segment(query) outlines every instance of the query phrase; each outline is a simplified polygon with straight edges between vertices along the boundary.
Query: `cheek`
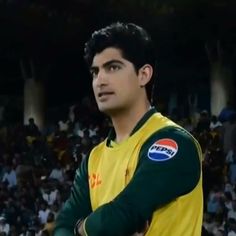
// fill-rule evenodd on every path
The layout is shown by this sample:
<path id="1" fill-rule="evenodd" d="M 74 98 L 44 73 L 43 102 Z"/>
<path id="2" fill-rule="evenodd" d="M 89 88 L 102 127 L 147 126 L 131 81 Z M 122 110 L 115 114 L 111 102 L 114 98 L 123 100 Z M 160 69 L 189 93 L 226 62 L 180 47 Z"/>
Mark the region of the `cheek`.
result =
<path id="1" fill-rule="evenodd" d="M 92 83 L 92 87 L 94 92 L 96 91 L 96 83 L 93 79 Z"/>
<path id="2" fill-rule="evenodd" d="M 135 93 L 137 92 L 137 88 L 139 88 L 138 79 L 136 78 L 130 78 L 130 79 L 126 81 L 123 87 L 128 93 L 133 94 L 131 93 Z"/>

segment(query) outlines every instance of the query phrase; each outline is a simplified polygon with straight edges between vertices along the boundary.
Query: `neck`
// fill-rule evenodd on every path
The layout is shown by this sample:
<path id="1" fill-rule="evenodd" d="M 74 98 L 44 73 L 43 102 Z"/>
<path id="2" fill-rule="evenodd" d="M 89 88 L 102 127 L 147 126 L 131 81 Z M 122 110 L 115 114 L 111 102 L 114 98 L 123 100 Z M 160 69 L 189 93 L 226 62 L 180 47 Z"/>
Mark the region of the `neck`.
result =
<path id="1" fill-rule="evenodd" d="M 147 102 L 141 106 L 138 106 L 131 109 L 123 110 L 124 111 L 118 113 L 115 115 L 111 116 L 111 118 L 116 135 L 116 142 L 119 143 L 126 139 L 130 136 L 130 134 L 136 125 L 139 121 L 150 108 L 150 104 L 151 103 Z"/>

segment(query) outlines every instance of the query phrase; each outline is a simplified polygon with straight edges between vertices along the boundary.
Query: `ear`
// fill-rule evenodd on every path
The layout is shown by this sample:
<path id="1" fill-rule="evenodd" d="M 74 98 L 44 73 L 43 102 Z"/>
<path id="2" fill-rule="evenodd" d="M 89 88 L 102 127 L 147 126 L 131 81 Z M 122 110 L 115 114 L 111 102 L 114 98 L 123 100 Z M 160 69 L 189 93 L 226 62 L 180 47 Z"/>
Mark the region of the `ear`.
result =
<path id="1" fill-rule="evenodd" d="M 140 68 L 138 72 L 138 76 L 140 87 L 145 87 L 146 84 L 151 80 L 153 73 L 153 69 L 151 65 L 150 64 L 146 64 Z"/>

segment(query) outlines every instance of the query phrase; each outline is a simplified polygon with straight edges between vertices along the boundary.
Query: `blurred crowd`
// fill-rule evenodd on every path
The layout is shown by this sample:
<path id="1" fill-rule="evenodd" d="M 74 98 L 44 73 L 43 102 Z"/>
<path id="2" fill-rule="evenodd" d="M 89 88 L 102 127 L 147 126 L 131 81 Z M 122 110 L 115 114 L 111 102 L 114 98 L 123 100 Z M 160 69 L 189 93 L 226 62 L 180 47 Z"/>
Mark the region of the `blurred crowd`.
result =
<path id="1" fill-rule="evenodd" d="M 73 182 L 75 172 L 82 160 L 91 149 L 95 145 L 105 138 L 111 123 L 104 117 L 99 114 L 94 108 L 87 105 L 79 105 L 68 108 L 68 112 L 61 114 L 59 120 L 52 121 L 47 123 L 43 130 L 39 129 L 33 118 L 30 118 L 27 125 L 20 123 L 9 123 L 3 119 L 0 126 L 0 235 L 52 235 L 53 224 L 58 212 L 70 194 L 70 189 Z"/>
<path id="2" fill-rule="evenodd" d="M 56 119 L 47 123 L 41 131 L 35 122 L 33 117 L 29 119 L 28 124 L 24 125 L 20 122 L 11 124 L 2 118 L 0 125 L 0 236 L 7 235 L 13 236 L 18 235 L 24 236 L 35 235 L 41 236 L 46 235 L 52 235 L 55 218 L 70 193 L 70 189 L 73 183 L 74 175 L 81 162 L 93 147 L 105 138 L 111 125 L 110 121 L 96 110 L 96 106 L 87 103 L 70 106 L 64 114 Z M 201 145 L 203 153 L 203 182 L 205 203 L 204 208 L 203 235 L 230 236 L 236 235 L 236 134 L 236 112 L 232 109 L 224 108 L 218 117 L 210 114 L 206 111 L 202 111 L 193 117 L 180 117 L 170 113 L 170 117 L 189 131 L 197 138 Z"/>

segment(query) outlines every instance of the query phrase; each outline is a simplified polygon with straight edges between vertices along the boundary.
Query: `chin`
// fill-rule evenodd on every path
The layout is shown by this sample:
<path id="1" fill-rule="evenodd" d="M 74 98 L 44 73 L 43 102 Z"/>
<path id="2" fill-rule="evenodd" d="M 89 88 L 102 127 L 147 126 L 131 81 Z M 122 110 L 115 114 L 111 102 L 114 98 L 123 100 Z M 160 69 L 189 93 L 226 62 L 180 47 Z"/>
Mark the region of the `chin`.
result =
<path id="1" fill-rule="evenodd" d="M 116 107 L 112 106 L 114 107 L 108 106 L 110 107 L 106 106 L 100 106 L 98 107 L 101 112 L 109 116 L 113 116 L 117 115 L 121 113 L 122 109 L 118 108 L 120 107 Z"/>
<path id="2" fill-rule="evenodd" d="M 111 107 L 103 106 L 98 106 L 99 111 L 106 114 L 110 114 L 110 113 L 113 109 Z"/>

